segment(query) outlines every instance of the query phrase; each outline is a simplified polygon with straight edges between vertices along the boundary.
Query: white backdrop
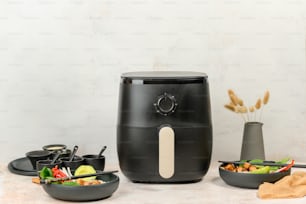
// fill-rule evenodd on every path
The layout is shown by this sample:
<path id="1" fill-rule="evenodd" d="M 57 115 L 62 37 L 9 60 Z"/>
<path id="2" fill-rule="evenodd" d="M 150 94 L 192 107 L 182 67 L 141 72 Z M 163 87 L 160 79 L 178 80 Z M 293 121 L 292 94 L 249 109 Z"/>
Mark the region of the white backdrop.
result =
<path id="1" fill-rule="evenodd" d="M 131 71 L 160 70 L 183 70 L 204 72 L 208 74 L 211 94 L 214 139 L 213 152 L 213 159 L 239 159 L 241 145 L 243 122 L 238 116 L 224 109 L 223 105 L 228 102 L 227 89 L 232 88 L 250 105 L 268 89 L 271 93 L 271 99 L 264 111 L 263 128 L 267 158 L 274 159 L 290 156 L 301 162 L 306 162 L 306 78 L 305 55 L 306 19 L 306 2 L 302 0 L 286 0 L 280 1 L 264 0 L 95 0 L 2 0 L 0 7 L 0 162 L 6 162 L 23 156 L 27 151 L 41 148 L 44 144 L 63 143 L 72 148 L 75 144 L 79 145 L 79 154 L 98 152 L 102 146 L 107 145 L 106 156 L 109 162 L 117 163 L 116 144 L 116 129 L 118 94 L 121 73 Z"/>

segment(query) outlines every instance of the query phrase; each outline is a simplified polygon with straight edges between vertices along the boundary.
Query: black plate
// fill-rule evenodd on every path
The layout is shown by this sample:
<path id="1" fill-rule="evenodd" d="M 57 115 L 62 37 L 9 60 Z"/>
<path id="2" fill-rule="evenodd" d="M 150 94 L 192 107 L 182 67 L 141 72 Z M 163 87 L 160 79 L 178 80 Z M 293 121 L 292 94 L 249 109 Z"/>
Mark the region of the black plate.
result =
<path id="1" fill-rule="evenodd" d="M 23 157 L 12 161 L 8 164 L 8 169 L 13 173 L 21 175 L 30 176 L 37 176 L 37 171 L 33 169 L 33 168 L 30 161 L 27 157 Z"/>
<path id="2" fill-rule="evenodd" d="M 69 201 L 90 201 L 104 199 L 111 196 L 117 189 L 119 185 L 119 178 L 117 175 L 113 174 L 109 174 L 105 175 L 101 175 L 96 178 L 101 180 L 105 181 L 105 183 L 97 185 L 83 186 L 67 186 L 59 184 L 43 184 L 42 186 L 45 191 L 52 197 L 57 199 Z"/>

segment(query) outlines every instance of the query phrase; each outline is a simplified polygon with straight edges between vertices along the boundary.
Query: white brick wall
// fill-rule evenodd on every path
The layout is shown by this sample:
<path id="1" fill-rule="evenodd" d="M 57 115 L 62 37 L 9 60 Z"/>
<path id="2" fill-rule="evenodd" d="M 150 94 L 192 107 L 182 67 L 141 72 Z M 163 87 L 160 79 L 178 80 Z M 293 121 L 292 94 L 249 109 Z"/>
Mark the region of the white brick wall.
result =
<path id="1" fill-rule="evenodd" d="M 71 147 L 77 143 L 80 147 L 80 154 L 98 152 L 103 145 L 110 147 L 105 153 L 110 161 L 116 162 L 116 123 L 119 80 L 121 72 L 145 70 L 189 70 L 205 72 L 209 75 L 213 114 L 214 132 L 214 148 L 213 155 L 215 159 L 239 159 L 242 134 L 243 120 L 222 108 L 228 99 L 226 94 L 227 88 L 233 88 L 246 102 L 253 103 L 268 88 L 271 92 L 271 100 L 264 113 L 264 135 L 267 157 L 275 159 L 288 155 L 302 162 L 306 162 L 306 121 L 305 117 L 306 97 L 305 41 L 306 31 L 306 2 L 302 0 L 269 1 L 221 0 L 210 1 L 206 0 L 76 0 L 7 0 L 0 3 L 0 162 L 7 161 L 24 156 L 24 152 L 52 143 L 64 143 Z"/>

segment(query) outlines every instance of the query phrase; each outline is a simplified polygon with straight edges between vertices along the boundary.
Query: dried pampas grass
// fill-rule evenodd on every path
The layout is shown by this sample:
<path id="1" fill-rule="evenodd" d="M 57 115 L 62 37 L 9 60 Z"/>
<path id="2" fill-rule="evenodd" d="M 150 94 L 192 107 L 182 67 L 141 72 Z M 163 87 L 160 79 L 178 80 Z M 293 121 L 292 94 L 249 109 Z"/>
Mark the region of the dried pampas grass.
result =
<path id="1" fill-rule="evenodd" d="M 235 95 L 235 93 L 232 89 L 228 89 L 228 95 L 230 96 L 231 95 Z"/>
<path id="2" fill-rule="evenodd" d="M 239 102 L 237 96 L 233 94 L 229 94 L 231 95 L 229 96 L 232 103 L 232 104 L 236 105 L 235 106 L 239 104 Z"/>
<path id="3" fill-rule="evenodd" d="M 259 120 L 260 122 L 261 120 L 263 108 L 269 101 L 270 97 L 270 92 L 268 91 L 266 91 L 263 98 L 258 98 L 255 104 L 255 105 L 249 107 L 248 109 L 243 100 L 237 96 L 237 95 L 232 89 L 228 89 L 228 94 L 230 101 L 229 103 L 224 105 L 225 108 L 233 112 L 237 113 L 241 115 L 245 122 L 250 121 L 258 121 L 257 116 L 257 114 L 256 114 L 258 110 L 261 110 Z"/>
<path id="4" fill-rule="evenodd" d="M 269 101 L 270 95 L 269 91 L 266 91 L 263 98 L 263 104 L 266 105 Z"/>
<path id="5" fill-rule="evenodd" d="M 255 107 L 254 106 L 250 106 L 249 108 L 249 112 L 254 112 L 255 111 Z"/>
<path id="6" fill-rule="evenodd" d="M 258 111 L 261 107 L 261 99 L 259 98 L 256 103 L 255 106 L 255 107 Z"/>
<path id="7" fill-rule="evenodd" d="M 238 98 L 238 105 L 243 106 L 244 106 L 244 103 L 242 99 Z"/>
<path id="8" fill-rule="evenodd" d="M 235 112 L 237 112 L 235 105 L 231 104 L 225 104 L 224 107 L 229 110 Z"/>

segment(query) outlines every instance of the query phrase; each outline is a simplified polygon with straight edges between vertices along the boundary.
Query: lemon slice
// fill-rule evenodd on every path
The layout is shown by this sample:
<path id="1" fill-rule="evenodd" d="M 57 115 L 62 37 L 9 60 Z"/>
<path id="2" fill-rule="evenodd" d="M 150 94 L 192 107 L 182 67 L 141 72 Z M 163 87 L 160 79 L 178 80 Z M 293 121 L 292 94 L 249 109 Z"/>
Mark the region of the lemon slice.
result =
<path id="1" fill-rule="evenodd" d="M 87 174 L 92 174 L 96 173 L 96 171 L 93 166 L 89 165 L 82 165 L 78 167 L 75 171 L 74 176 L 77 176 Z M 91 176 L 93 177 L 88 177 L 82 179 L 87 181 L 96 179 L 96 176 Z"/>

